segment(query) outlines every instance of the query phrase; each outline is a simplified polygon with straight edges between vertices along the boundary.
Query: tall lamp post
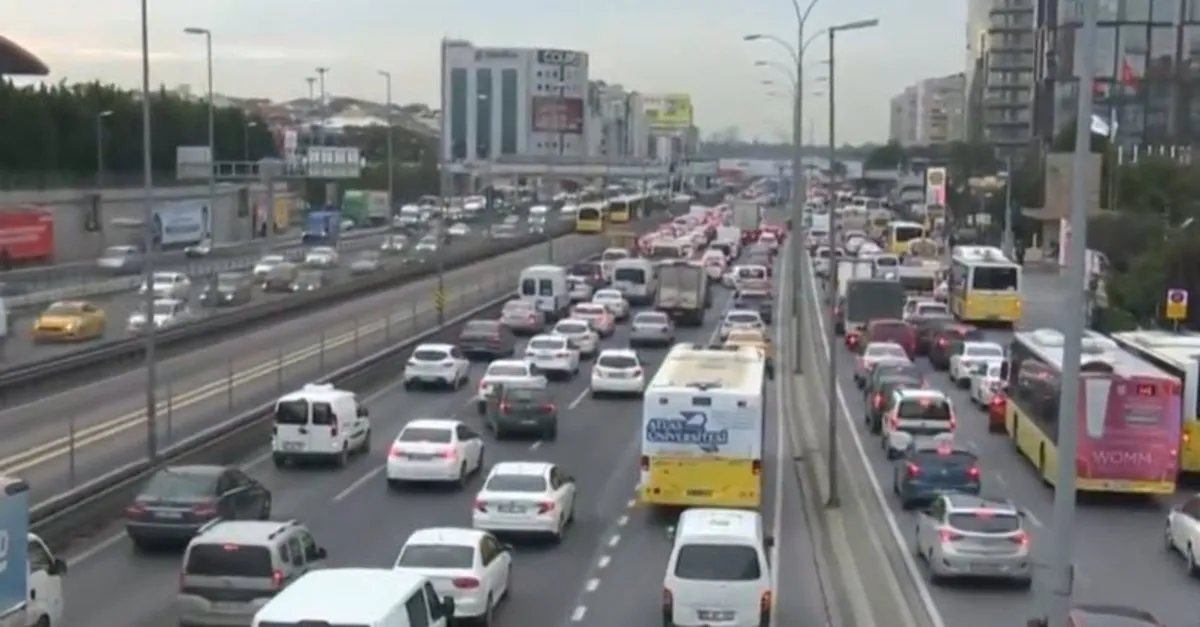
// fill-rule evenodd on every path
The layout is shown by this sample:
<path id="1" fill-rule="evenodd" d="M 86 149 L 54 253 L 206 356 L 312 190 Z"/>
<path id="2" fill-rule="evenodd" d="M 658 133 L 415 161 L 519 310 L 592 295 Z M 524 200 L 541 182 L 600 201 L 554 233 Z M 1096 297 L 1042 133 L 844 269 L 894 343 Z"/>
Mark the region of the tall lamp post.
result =
<path id="1" fill-rule="evenodd" d="M 392 75 L 389 71 L 380 70 L 378 74 L 385 79 L 385 93 L 387 113 L 386 117 L 387 131 L 386 141 L 387 161 L 387 188 L 389 203 L 395 204 L 394 189 L 394 177 L 395 173 L 394 158 L 394 119 L 392 93 Z"/>
<path id="2" fill-rule="evenodd" d="M 828 467 L 829 492 L 827 508 L 840 508 L 840 498 L 838 474 L 838 444 L 837 389 L 837 359 L 833 348 L 837 344 L 833 314 L 836 303 L 836 293 L 838 281 L 838 263 L 831 264 L 826 309 L 829 316 L 826 327 L 829 347 L 828 372 L 828 438 L 829 442 Z M 834 180 L 836 159 L 835 116 L 836 93 L 835 38 L 838 33 L 875 27 L 879 24 L 879 19 L 866 19 L 839 24 L 827 29 L 829 70 L 826 82 L 826 89 L 828 97 L 828 158 L 830 166 L 830 182 Z M 830 250 L 834 250 L 836 228 L 830 228 L 828 233 Z"/>
<path id="3" fill-rule="evenodd" d="M 215 105 L 213 75 L 213 56 L 212 33 L 210 29 L 195 27 L 189 27 L 184 29 L 185 34 L 204 37 L 206 49 L 206 73 L 208 112 L 208 151 L 210 161 L 215 160 Z M 208 171 L 209 201 L 210 217 L 212 205 L 215 201 L 216 189 L 216 179 L 215 168 L 210 164 Z M 202 225 L 206 235 L 211 230 L 211 225 Z"/>
<path id="4" fill-rule="evenodd" d="M 154 201 L 151 124 L 151 104 L 149 48 L 148 0 L 140 0 L 141 42 L 141 68 L 143 180 L 143 232 L 144 260 L 143 267 L 144 281 L 147 288 L 144 300 L 146 323 L 143 330 L 144 358 L 146 377 L 145 400 L 147 457 L 152 463 L 158 460 L 157 418 L 157 401 L 156 397 L 157 381 L 155 347 L 156 329 L 153 323 L 153 312 L 154 294 L 151 288 L 156 258 L 155 244 L 156 232 L 154 216 Z"/>
<path id="5" fill-rule="evenodd" d="M 97 190 L 103 189 L 104 185 L 105 159 L 104 136 L 104 120 L 113 114 L 112 110 L 98 111 L 95 117 L 96 157 L 96 186 Z"/>

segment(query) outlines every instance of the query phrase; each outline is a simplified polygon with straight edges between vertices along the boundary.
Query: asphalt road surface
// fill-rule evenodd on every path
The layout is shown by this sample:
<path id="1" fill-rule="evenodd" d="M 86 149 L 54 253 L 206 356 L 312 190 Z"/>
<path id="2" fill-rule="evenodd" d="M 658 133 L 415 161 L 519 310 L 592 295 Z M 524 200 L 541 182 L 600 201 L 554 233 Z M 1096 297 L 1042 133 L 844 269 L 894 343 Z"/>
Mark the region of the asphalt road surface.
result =
<path id="1" fill-rule="evenodd" d="M 590 364 L 586 363 L 574 381 L 552 384 L 561 409 L 559 435 L 556 441 L 487 441 L 488 461 L 541 460 L 557 462 L 577 478 L 580 496 L 576 523 L 560 546 L 518 545 L 511 600 L 497 610 L 498 626 L 558 625 L 651 627 L 660 625 L 659 603 L 662 578 L 670 543 L 665 526 L 634 505 L 640 439 L 641 405 L 639 399 L 592 399 L 589 393 Z M 382 471 L 388 444 L 406 421 L 421 417 L 456 417 L 482 430 L 472 402 L 473 384 L 456 393 L 404 392 L 397 378 L 367 398 L 373 421 L 372 454 L 354 459 L 346 469 L 274 469 L 266 449 L 244 462 L 247 469 L 273 491 L 275 517 L 303 519 L 330 553 L 329 565 L 389 567 L 409 533 L 425 526 L 470 525 L 470 506 L 481 481 L 476 477 L 463 492 L 417 488 L 401 493 L 387 491 Z M 66 584 L 67 624 L 124 625 L 130 627 L 156 627 L 173 622 L 179 554 L 142 555 L 135 553 L 115 526 L 108 536 L 74 554 Z M 812 571 L 812 542 L 801 520 L 799 490 L 792 472 L 787 472 L 779 495 L 772 490 L 764 511 L 770 521 L 780 514 L 777 602 L 777 625 L 821 625 L 820 598 Z M 773 390 L 769 388 L 768 416 L 773 417 L 766 450 L 772 452 L 765 465 L 766 487 L 775 486 L 779 465 L 774 450 L 790 459 L 791 451 L 778 445 Z M 721 293 L 703 328 L 680 330 L 677 340 L 706 344 L 714 334 L 715 322 L 729 298 Z M 623 325 L 603 346 L 625 347 L 629 326 Z M 664 350 L 645 350 L 648 373 L 660 365 Z M 472 377 L 479 378 L 483 364 L 473 367 Z"/>
<path id="2" fill-rule="evenodd" d="M 1166 511 L 1180 496 L 1156 501 L 1078 504 L 1072 532 L 1076 570 L 1075 602 L 1130 604 L 1153 612 L 1169 627 L 1193 627 L 1196 623 L 1195 582 L 1187 577 L 1182 561 L 1163 551 L 1163 535 Z M 1028 511 L 1036 561 L 1045 563 L 1049 555 L 1049 526 L 1053 521 L 1053 491 L 1044 485 L 1030 464 L 1017 452 L 1005 434 L 988 434 L 985 414 L 972 405 L 966 392 L 952 385 L 945 373 L 933 371 L 926 359 L 918 360 L 932 385 L 946 392 L 954 401 L 959 419 L 956 438 L 968 444 L 978 454 L 984 477 L 984 494 L 1008 497 Z M 1046 572 L 1039 568 L 1031 592 L 991 583 L 927 585 L 945 625 L 1007 626 L 1020 623 L 1029 616 L 1039 615 L 1035 602 L 1047 588 Z M 893 469 L 861 422 L 864 411 L 862 394 L 853 382 L 854 357 L 840 343 L 833 348 L 839 363 L 840 388 L 849 410 L 849 420 L 844 422 L 865 445 L 871 466 L 906 542 L 911 546 L 915 519 L 912 513 L 902 511 L 890 491 Z M 1061 277 L 1029 271 L 1025 272 L 1023 328 L 1065 327 L 1065 295 L 1069 288 Z M 1011 333 L 994 331 L 991 338 L 1007 346 Z M 865 564 L 859 568 L 879 568 L 885 565 Z"/>

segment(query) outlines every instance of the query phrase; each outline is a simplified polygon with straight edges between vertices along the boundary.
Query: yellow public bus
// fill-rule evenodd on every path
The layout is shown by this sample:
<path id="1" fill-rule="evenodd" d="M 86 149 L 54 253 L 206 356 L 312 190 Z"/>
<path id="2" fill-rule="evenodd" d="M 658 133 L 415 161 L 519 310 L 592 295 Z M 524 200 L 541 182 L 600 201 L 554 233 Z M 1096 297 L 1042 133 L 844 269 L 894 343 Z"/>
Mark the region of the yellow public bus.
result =
<path id="1" fill-rule="evenodd" d="M 603 233 L 605 224 L 605 213 L 603 205 L 594 203 L 579 206 L 577 211 L 575 220 L 576 226 L 576 231 L 582 233 Z"/>
<path id="2" fill-rule="evenodd" d="M 618 224 L 629 223 L 634 212 L 633 205 L 637 203 L 635 197 L 631 196 L 623 196 L 608 200 L 608 218 L 611 223 Z"/>
<path id="3" fill-rule="evenodd" d="M 926 238 L 926 227 L 920 223 L 908 221 L 892 221 L 886 225 L 886 247 L 888 252 L 898 255 L 902 255 L 908 253 L 909 243 L 913 240 Z"/>
<path id="4" fill-rule="evenodd" d="M 1179 448 L 1180 472 L 1200 476 L 1200 359 L 1200 334 L 1188 332 L 1178 333 L 1167 331 L 1143 330 L 1113 333 L 1111 338 L 1123 348 L 1137 355 L 1178 379 L 1182 385 L 1182 395 L 1178 413 L 1181 429 Z"/>
<path id="5" fill-rule="evenodd" d="M 1023 315 L 1022 279 L 1023 273 L 1020 265 L 1008 259 L 999 248 L 984 246 L 958 246 L 953 249 L 947 280 L 951 313 L 963 322 L 987 324 L 1015 325 Z"/>
<path id="6" fill-rule="evenodd" d="M 639 502 L 649 506 L 759 508 L 762 502 L 765 429 L 764 386 L 771 375 L 766 369 L 766 360 L 761 350 L 753 347 L 726 350 L 701 348 L 688 344 L 677 344 L 670 351 L 644 392 L 639 488 Z"/>

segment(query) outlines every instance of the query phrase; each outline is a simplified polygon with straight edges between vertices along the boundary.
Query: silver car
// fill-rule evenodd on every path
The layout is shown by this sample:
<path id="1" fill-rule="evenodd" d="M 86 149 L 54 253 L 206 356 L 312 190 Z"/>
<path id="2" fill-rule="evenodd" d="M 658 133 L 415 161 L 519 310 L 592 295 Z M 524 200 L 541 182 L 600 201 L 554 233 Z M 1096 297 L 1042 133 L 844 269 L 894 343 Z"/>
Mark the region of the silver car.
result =
<path id="1" fill-rule="evenodd" d="M 143 261 L 143 254 L 135 246 L 109 246 L 97 260 L 97 267 L 102 270 L 118 274 L 131 274 L 141 272 Z"/>
<path id="2" fill-rule="evenodd" d="M 926 562 L 930 581 L 936 584 L 949 578 L 1004 579 L 1016 581 L 1023 587 L 1030 587 L 1033 570 L 1030 536 L 1025 525 L 1026 514 L 1010 503 L 966 494 L 942 494 L 917 516 L 915 547 L 918 557 Z"/>
<path id="3" fill-rule="evenodd" d="M 357 275 L 368 274 L 376 272 L 382 268 L 382 261 L 379 253 L 375 251 L 364 251 L 357 256 L 352 262 L 350 266 L 351 273 Z"/>
<path id="4" fill-rule="evenodd" d="M 511 300 L 504 305 L 499 318 L 501 324 L 510 329 L 514 334 L 525 335 L 535 335 L 543 332 L 546 324 L 545 316 L 537 310 L 534 303 L 521 300 Z"/>
<path id="5" fill-rule="evenodd" d="M 657 311 L 647 311 L 636 314 L 632 320 L 629 341 L 630 346 L 643 346 L 647 345 L 668 346 L 675 344 L 675 328 L 673 322 L 667 314 Z"/>

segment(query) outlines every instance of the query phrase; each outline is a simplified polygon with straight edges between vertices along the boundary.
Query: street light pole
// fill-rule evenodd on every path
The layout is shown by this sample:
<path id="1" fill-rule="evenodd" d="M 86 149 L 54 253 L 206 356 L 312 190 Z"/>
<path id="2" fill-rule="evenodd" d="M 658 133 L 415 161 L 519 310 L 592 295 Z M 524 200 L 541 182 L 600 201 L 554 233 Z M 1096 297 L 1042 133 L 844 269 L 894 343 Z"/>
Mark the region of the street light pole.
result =
<path id="1" fill-rule="evenodd" d="M 1083 288 L 1086 283 L 1087 179 L 1093 175 L 1089 167 L 1093 95 L 1091 89 L 1079 89 L 1078 93 L 1076 131 L 1071 185 L 1070 238 L 1068 245 L 1067 285 L 1072 287 L 1066 290 L 1068 322 L 1063 331 L 1062 393 L 1059 397 L 1058 415 L 1063 417 L 1058 426 L 1059 463 L 1055 486 L 1050 541 L 1049 587 L 1044 596 L 1044 616 L 1049 627 L 1068 627 L 1070 606 L 1074 583 L 1072 536 L 1076 497 L 1077 422 L 1079 392 L 1082 382 L 1080 378 L 1085 299 Z M 1092 86 L 1096 71 L 1095 51 L 1097 44 L 1098 2 L 1084 2 L 1083 7 L 1082 26 L 1078 48 L 1084 52 L 1080 60 L 1078 85 Z"/>
<path id="2" fill-rule="evenodd" d="M 206 74 L 208 109 L 208 151 L 210 161 L 215 161 L 215 105 L 213 75 L 213 56 L 212 33 L 209 29 L 194 27 L 185 28 L 185 33 L 204 37 L 206 49 Z M 208 201 L 210 220 L 212 213 L 212 207 L 215 202 L 216 190 L 216 177 L 215 168 L 210 164 L 208 176 L 209 197 Z M 206 237 L 211 231 L 211 224 L 201 225 Z"/>
<path id="3" fill-rule="evenodd" d="M 156 228 L 154 222 L 154 201 L 151 124 L 152 115 L 151 104 L 149 52 L 148 0 L 140 0 L 141 35 L 142 105 L 143 198 L 143 237 L 144 255 L 143 272 L 146 289 L 144 301 L 145 313 L 145 324 L 143 329 L 144 359 L 146 378 L 145 400 L 147 457 L 152 463 L 158 460 L 157 419 L 157 379 L 155 350 L 156 330 L 153 319 L 154 293 L 152 287 L 156 256 L 155 245 Z"/>
<path id="4" fill-rule="evenodd" d="M 321 143 L 323 146 L 326 132 L 327 114 L 326 89 L 325 77 L 329 70 L 327 67 L 319 67 L 314 70 L 318 73 L 319 95 L 319 100 L 320 130 Z"/>
<path id="5" fill-rule="evenodd" d="M 96 187 L 97 191 L 102 190 L 104 186 L 105 156 L 104 143 L 104 120 L 114 113 L 110 110 L 104 110 L 97 113 L 95 121 L 96 145 Z"/>
<path id="6" fill-rule="evenodd" d="M 394 154 L 394 128 L 392 90 L 392 76 L 390 72 L 381 70 L 379 74 L 385 79 L 387 116 L 386 117 L 387 131 L 386 140 L 387 162 L 387 192 L 390 205 L 396 202 L 394 195 L 394 177 L 395 173 Z"/>
<path id="7" fill-rule="evenodd" d="M 839 428 L 837 395 L 838 387 L 835 322 L 833 313 L 836 306 L 839 262 L 833 258 L 830 268 L 826 299 L 826 310 L 829 316 L 826 327 L 829 350 L 827 374 L 828 434 L 827 470 L 829 485 L 827 508 L 840 508 L 840 495 L 838 473 L 838 442 Z M 836 175 L 835 104 L 836 83 L 835 62 L 835 36 L 838 32 L 871 28 L 880 22 L 876 19 L 850 22 L 832 27 L 827 30 L 829 72 L 827 77 L 828 113 L 828 158 L 830 166 L 830 182 L 834 184 Z M 828 233 L 830 251 L 835 250 L 835 234 L 838 230 L 832 223 Z"/>

